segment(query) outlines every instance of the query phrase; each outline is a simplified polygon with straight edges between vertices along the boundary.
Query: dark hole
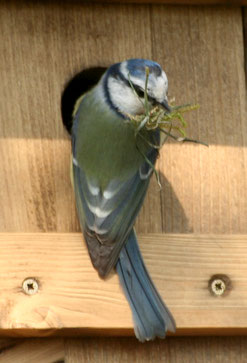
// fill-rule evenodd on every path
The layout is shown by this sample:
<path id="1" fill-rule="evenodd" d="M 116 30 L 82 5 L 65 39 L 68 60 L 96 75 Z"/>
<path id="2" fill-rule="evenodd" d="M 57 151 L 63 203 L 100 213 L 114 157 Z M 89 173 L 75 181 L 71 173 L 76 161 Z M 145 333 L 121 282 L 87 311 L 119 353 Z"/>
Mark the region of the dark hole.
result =
<path id="1" fill-rule="evenodd" d="M 86 92 L 95 85 L 96 85 L 103 74 L 107 68 L 103 67 L 93 67 L 84 70 L 76 74 L 66 85 L 62 94 L 61 101 L 61 106 L 62 120 L 65 127 L 69 134 L 71 134 L 72 123 L 73 121 L 72 116 L 75 104 L 77 100 L 82 94 Z"/>
<path id="2" fill-rule="evenodd" d="M 144 91 L 142 89 L 135 85 L 134 87 L 136 92 L 139 97 L 144 98 Z"/>

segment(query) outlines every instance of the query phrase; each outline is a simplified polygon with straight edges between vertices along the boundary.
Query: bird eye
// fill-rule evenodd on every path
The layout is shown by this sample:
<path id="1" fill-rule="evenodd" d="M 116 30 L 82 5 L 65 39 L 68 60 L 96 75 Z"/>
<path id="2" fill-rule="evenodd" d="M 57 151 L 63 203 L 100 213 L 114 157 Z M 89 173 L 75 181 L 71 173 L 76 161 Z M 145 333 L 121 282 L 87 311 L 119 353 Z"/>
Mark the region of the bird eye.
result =
<path id="1" fill-rule="evenodd" d="M 139 92 L 137 92 L 139 97 L 143 98 L 144 96 L 144 91 L 140 90 L 137 91 Z"/>
<path id="2" fill-rule="evenodd" d="M 142 98 L 144 97 L 144 92 L 141 88 L 137 87 L 135 87 L 135 90 L 138 96 Z"/>

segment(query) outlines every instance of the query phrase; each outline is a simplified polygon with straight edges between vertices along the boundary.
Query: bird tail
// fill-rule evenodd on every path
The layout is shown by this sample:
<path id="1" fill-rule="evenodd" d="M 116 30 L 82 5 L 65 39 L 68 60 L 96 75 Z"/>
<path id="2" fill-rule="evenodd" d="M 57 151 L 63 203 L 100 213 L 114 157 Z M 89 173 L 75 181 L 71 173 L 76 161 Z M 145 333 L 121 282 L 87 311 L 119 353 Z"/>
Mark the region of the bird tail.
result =
<path id="1" fill-rule="evenodd" d="M 156 337 L 164 338 L 167 330 L 175 332 L 176 328 L 175 322 L 172 316 L 155 287 L 149 275 L 145 266 L 138 246 L 135 232 L 133 229 L 120 253 L 116 268 L 122 286 L 127 299 L 132 310 L 132 314 L 134 322 L 134 328 L 136 337 L 142 342 L 146 340 L 152 340 Z"/>

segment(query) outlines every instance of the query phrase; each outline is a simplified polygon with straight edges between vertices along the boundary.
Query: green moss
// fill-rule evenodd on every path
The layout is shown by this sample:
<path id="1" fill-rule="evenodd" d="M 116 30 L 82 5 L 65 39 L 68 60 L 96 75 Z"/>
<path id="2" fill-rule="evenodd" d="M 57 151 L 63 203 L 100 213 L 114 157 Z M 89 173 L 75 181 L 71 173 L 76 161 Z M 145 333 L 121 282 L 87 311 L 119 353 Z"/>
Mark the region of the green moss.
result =
<path id="1" fill-rule="evenodd" d="M 161 106 L 156 106 L 150 109 L 150 106 L 148 100 L 147 88 L 149 75 L 149 69 L 150 68 L 146 67 L 146 77 L 144 95 L 144 103 L 142 100 L 137 94 L 129 77 L 129 82 L 134 94 L 138 97 L 144 108 L 144 113 L 139 115 L 135 115 L 127 114 L 128 120 L 135 129 L 135 133 L 138 134 L 142 130 L 153 130 L 158 129 L 162 132 L 164 132 L 167 136 L 177 140 L 178 141 L 187 141 L 199 143 L 206 145 L 205 143 L 200 141 L 187 138 L 186 130 L 187 124 L 184 117 L 185 113 L 195 110 L 199 108 L 199 104 L 171 105 L 171 111 L 169 112 L 165 111 Z"/>

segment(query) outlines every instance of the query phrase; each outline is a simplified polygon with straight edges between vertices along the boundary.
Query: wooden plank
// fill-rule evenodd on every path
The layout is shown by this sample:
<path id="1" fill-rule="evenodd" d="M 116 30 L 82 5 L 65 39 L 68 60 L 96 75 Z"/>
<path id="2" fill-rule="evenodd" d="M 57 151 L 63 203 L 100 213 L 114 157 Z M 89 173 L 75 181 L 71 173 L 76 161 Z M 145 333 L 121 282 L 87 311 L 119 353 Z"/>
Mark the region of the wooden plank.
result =
<path id="1" fill-rule="evenodd" d="M 245 74 L 246 86 L 247 84 L 247 10 L 245 6 L 242 10 L 243 22 L 243 28 L 244 46 L 244 64 Z"/>
<path id="2" fill-rule="evenodd" d="M 15 362 L 22 363 L 37 363 L 35 362 L 44 363 L 49 363 L 62 362 L 64 358 L 64 347 L 63 340 L 59 339 L 42 340 L 40 339 L 28 339 L 30 340 L 25 340 L 11 348 L 6 349 L 1 351 L 0 358 L 0 363 L 11 363 Z"/>
<path id="3" fill-rule="evenodd" d="M 161 59 L 169 78 L 169 96 L 175 96 L 178 104 L 194 101 L 200 103 L 200 109 L 188 117 L 188 128 L 187 132 L 191 137 L 208 142 L 209 148 L 201 146 L 189 145 L 167 144 L 163 147 L 159 163 L 160 170 L 164 178 L 164 187 L 161 192 L 162 232 L 226 233 L 247 233 L 246 215 L 247 211 L 247 114 L 243 43 L 242 16 L 241 9 L 227 8 L 216 8 L 182 7 L 172 8 L 153 6 L 151 10 L 152 35 L 153 39 L 153 59 Z M 148 232 L 152 232 L 152 224 L 157 214 L 156 210 L 154 216 L 148 228 L 146 223 L 145 227 Z"/>
<path id="4" fill-rule="evenodd" d="M 131 357 L 135 363 L 151 362 L 164 362 L 175 363 L 179 362 L 192 363 L 206 363 L 210 362 L 219 363 L 245 363 L 247 354 L 247 337 L 181 337 L 173 338 L 169 337 L 164 340 L 158 340 L 144 344 L 138 344 L 135 338 L 126 337 L 124 338 L 106 338 L 102 337 L 98 338 L 91 338 L 83 337 L 83 339 L 66 339 L 65 350 L 62 339 L 45 338 L 43 339 L 25 339 L 19 340 L 19 347 L 11 348 L 1 351 L 0 362 L 37 363 L 35 362 L 46 363 L 85 363 L 91 362 L 98 363 L 128 363 Z"/>
<path id="5" fill-rule="evenodd" d="M 0 316 L 0 335 L 44 336 L 50 334 L 71 334 L 77 332 L 88 335 L 95 334 L 125 335 L 133 334 L 130 310 L 119 285 L 118 279 L 115 274 L 106 281 L 100 279 L 91 264 L 81 234 L 0 234 L 0 275 L 2 276 L 0 284 L 0 310 L 6 312 Z M 180 235 L 148 234 L 140 236 L 141 249 L 148 268 L 161 294 L 175 317 L 179 334 L 227 332 L 247 333 L 247 235 Z M 208 283 L 213 274 L 223 274 L 228 276 L 231 281 L 231 289 L 220 298 L 212 295 L 208 288 Z M 39 284 L 38 294 L 30 295 L 25 294 L 22 289 L 22 282 L 29 277 L 35 278 Z"/>
<path id="6" fill-rule="evenodd" d="M 245 6 L 247 5 L 247 1 L 245 0 L 86 0 L 88 1 L 97 3 L 101 2 L 108 3 L 117 3 L 124 4 L 122 3 L 143 4 L 154 4 L 175 5 L 202 5 L 206 6 L 215 5 L 220 5 L 224 6 L 228 5 L 233 6 Z"/>
<path id="7" fill-rule="evenodd" d="M 100 363 L 129 363 L 130 360 L 136 363 L 151 362 L 168 363 L 212 363 L 245 363 L 247 354 L 247 337 L 179 337 L 175 338 L 168 338 L 164 340 L 157 340 L 153 342 L 149 342 L 144 344 L 138 344 L 134 338 L 96 338 L 92 339 L 88 338 L 80 339 L 71 339 L 65 344 L 66 363 L 85 363 L 89 362 Z"/>
<path id="8" fill-rule="evenodd" d="M 6 206 L 0 216 L 0 231 L 5 232 L 34 232 L 57 231 L 62 232 L 79 231 L 69 173 L 70 153 L 70 140 L 63 129 L 60 112 L 60 98 L 65 83 L 74 73 L 82 68 L 99 64 L 107 65 L 125 58 L 133 58 L 137 53 L 142 57 L 151 58 L 151 40 L 149 8 L 127 5 L 116 6 L 92 5 L 84 5 L 73 2 L 58 3 L 53 1 L 48 4 L 40 2 L 30 3 L 23 1 L 5 1 L 0 3 L 0 31 L 3 36 L 0 45 L 0 68 L 2 72 L 2 86 L 0 90 L 0 111 L 1 117 L 0 140 L 0 157 L 2 161 L 0 172 L 0 204 Z M 132 36 L 127 42 L 125 29 L 128 29 Z M 20 16 L 24 22 L 15 22 Z M 109 27 L 109 18 L 114 19 Z"/>
<path id="9" fill-rule="evenodd" d="M 168 144 L 163 147 L 159 164 L 164 189 L 160 192 L 154 179 L 137 223 L 138 232 L 201 233 L 247 233 L 245 218 L 247 213 L 246 142 L 247 137 L 246 112 L 246 97 L 244 80 L 242 18 L 240 8 L 193 8 L 157 6 L 152 7 L 125 5 L 85 5 L 77 3 L 58 5 L 57 3 L 28 5 L 24 1 L 21 7 L 14 1 L 1 3 L 0 26 L 3 37 L 1 44 L 0 63 L 3 74 L 0 92 L 2 123 L 0 149 L 1 162 L 0 177 L 0 204 L 6 206 L 1 213 L 0 228 L 1 232 L 79 232 L 69 174 L 70 142 L 63 130 L 59 112 L 59 98 L 65 81 L 75 71 L 90 65 L 105 65 L 122 59 L 136 56 L 153 58 L 160 62 L 167 71 L 170 83 L 170 95 L 175 95 L 178 103 L 198 101 L 202 108 L 188 118 L 190 126 L 188 132 L 191 136 L 207 141 L 210 145 L 209 149 L 201 146 Z M 20 16 L 27 21 L 15 23 L 16 16 Z M 74 24 L 76 31 L 70 31 L 66 24 Z M 73 51 L 81 48 L 81 44 L 86 44 L 82 53 Z M 130 31 L 131 39 L 126 38 L 125 28 Z M 16 79 L 23 87 L 16 87 Z M 110 17 L 112 21 L 110 28 L 108 22 Z"/>

